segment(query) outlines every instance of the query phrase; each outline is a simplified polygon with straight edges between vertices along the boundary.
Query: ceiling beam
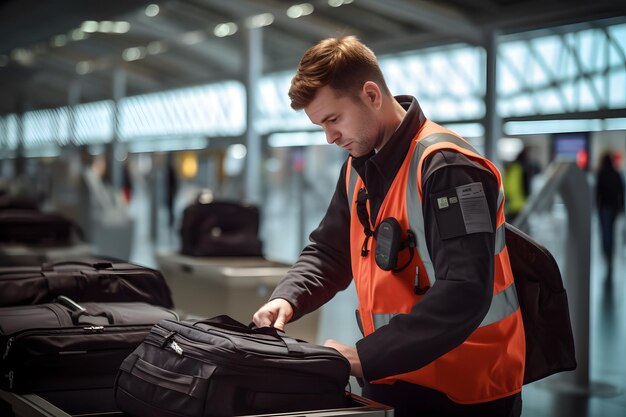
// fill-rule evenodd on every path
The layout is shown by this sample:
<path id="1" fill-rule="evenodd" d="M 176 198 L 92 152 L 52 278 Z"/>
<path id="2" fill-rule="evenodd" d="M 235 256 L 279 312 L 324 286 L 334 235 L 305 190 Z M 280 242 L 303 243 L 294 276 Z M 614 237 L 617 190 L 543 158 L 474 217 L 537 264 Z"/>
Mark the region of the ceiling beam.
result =
<path id="1" fill-rule="evenodd" d="M 274 17 L 274 24 L 301 36 L 317 40 L 337 35 L 340 28 L 335 22 L 321 18 L 315 14 L 307 16 L 303 18 L 295 19 L 289 18 L 286 14 L 287 9 L 283 3 L 279 3 L 272 1 L 265 1 L 261 2 L 249 0 L 226 1 L 222 0 L 202 0 L 202 3 L 214 9 L 234 16 L 243 22 L 249 17 L 262 13 L 271 13 Z M 359 31 L 354 28 L 347 29 L 354 34 L 359 34 Z"/>
<path id="2" fill-rule="evenodd" d="M 236 51 L 234 53 L 229 44 L 233 42 L 225 38 L 217 38 L 211 33 L 206 32 L 206 39 L 200 43 L 195 45 L 189 45 L 183 42 L 183 37 L 185 33 L 193 31 L 193 28 L 187 27 L 177 24 L 165 19 L 161 19 L 139 18 L 132 30 L 145 36 L 164 43 L 166 47 L 173 48 L 177 51 L 185 50 L 196 57 L 211 62 L 211 64 L 225 72 L 242 72 L 242 62 Z M 210 40 L 210 47 L 199 47 L 199 45 L 204 45 Z M 169 54 L 166 50 L 163 54 Z M 135 45 L 138 46 L 147 46 L 145 45 Z"/>
<path id="3" fill-rule="evenodd" d="M 543 0 L 531 0 L 499 9 L 495 15 L 484 14 L 476 23 L 488 30 L 498 30 L 502 33 L 515 33 L 520 31 L 554 27 L 567 24 L 590 21 L 609 17 L 626 16 L 626 3 L 613 0 L 597 0 L 589 1 L 571 0 L 565 8 L 560 2 L 547 2 Z"/>
<path id="4" fill-rule="evenodd" d="M 441 3 L 435 3 L 424 0 L 414 0 L 410 2 L 403 0 L 388 0 L 384 1 L 372 0 L 359 0 L 358 5 L 367 9 L 375 13 L 379 13 L 388 17 L 416 25 L 437 33 L 443 34 L 457 38 L 459 37 L 472 44 L 483 44 L 486 38 L 482 29 L 471 22 L 467 16 L 450 6 L 442 6 Z"/>

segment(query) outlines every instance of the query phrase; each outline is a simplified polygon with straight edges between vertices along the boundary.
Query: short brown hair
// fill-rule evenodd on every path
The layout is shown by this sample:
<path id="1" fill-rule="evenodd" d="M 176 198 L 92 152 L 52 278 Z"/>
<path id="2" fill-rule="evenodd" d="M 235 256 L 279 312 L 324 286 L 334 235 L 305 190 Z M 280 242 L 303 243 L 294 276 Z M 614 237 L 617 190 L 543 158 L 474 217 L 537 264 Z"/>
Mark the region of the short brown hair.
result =
<path id="1" fill-rule="evenodd" d="M 374 53 L 354 36 L 346 36 L 339 38 L 331 38 L 323 40 L 306 51 L 300 62 L 296 73 L 291 82 L 291 86 L 288 94 L 291 100 L 291 107 L 296 110 L 304 109 L 313 99 L 318 89 L 328 85 L 338 92 L 356 96 L 365 82 L 370 81 L 375 81 L 385 93 L 390 94 Z"/>

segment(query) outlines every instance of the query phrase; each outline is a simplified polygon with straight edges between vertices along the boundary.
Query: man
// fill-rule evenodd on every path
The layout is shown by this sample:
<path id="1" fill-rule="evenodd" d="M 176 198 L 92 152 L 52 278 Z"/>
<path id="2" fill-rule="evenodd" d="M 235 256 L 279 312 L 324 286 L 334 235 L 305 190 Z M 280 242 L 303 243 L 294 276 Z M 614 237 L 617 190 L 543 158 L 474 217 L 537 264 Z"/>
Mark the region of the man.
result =
<path id="1" fill-rule="evenodd" d="M 529 172 L 531 168 L 528 161 L 527 151 L 525 147 L 509 165 L 504 169 L 503 185 L 507 198 L 505 209 L 507 219 L 511 224 L 522 210 L 530 193 L 530 182 L 531 172 Z"/>
<path id="2" fill-rule="evenodd" d="M 322 127 L 328 140 L 349 152 L 326 215 L 310 237 L 312 243 L 305 248 L 294 266 L 279 284 L 268 302 L 253 315 L 254 324 L 284 329 L 285 324 L 319 308 L 354 279 L 359 301 L 358 318 L 364 337 L 353 347 L 329 339 L 324 345 L 335 348 L 350 361 L 352 375 L 365 379 L 364 396 L 394 407 L 396 417 L 441 415 L 520 416 L 525 350 L 523 327 L 504 239 L 504 217 L 500 175 L 494 165 L 476 153 L 467 142 L 446 129 L 426 119 L 414 97 L 391 95 L 373 52 L 355 38 L 325 39 L 304 53 L 289 92 L 292 109 L 303 109 L 313 123 Z"/>

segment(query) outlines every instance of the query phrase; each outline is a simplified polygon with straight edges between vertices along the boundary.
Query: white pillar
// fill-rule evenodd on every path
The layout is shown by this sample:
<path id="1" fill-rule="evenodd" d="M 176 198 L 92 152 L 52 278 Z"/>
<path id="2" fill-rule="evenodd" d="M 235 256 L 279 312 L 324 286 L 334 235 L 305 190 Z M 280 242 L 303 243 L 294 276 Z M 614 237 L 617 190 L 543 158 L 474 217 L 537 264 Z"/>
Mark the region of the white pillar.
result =
<path id="1" fill-rule="evenodd" d="M 259 103 L 258 86 L 258 82 L 262 74 L 262 58 L 263 54 L 262 35 L 262 28 L 247 28 L 245 32 L 246 46 L 246 71 L 245 75 L 246 95 L 246 144 L 247 150 L 245 180 L 245 198 L 247 202 L 259 205 L 261 202 L 261 149 L 260 137 L 256 129 L 255 124 L 257 117 L 257 111 Z"/>

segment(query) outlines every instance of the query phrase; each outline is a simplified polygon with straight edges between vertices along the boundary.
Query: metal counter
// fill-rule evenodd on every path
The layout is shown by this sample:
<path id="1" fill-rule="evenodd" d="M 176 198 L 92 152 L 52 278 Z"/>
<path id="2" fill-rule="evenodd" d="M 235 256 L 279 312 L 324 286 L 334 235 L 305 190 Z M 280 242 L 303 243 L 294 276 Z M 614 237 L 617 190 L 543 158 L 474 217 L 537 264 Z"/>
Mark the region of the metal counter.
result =
<path id="1" fill-rule="evenodd" d="M 93 256 L 93 247 L 85 242 L 77 244 L 64 246 L 29 246 L 17 244 L 6 244 L 0 245 L 0 266 L 40 266 L 42 263 L 64 261 L 68 259 L 78 259 Z"/>
<path id="2" fill-rule="evenodd" d="M 19 395 L 0 390 L 0 411 L 3 417 L 72 417 L 72 416 L 35 394 L 31 394 Z M 341 416 L 362 417 L 393 417 L 394 413 L 392 408 L 366 399 L 356 395 L 352 394 L 352 403 L 350 407 L 339 409 L 305 411 L 293 413 L 287 413 L 271 414 L 272 416 L 295 417 L 337 417 Z M 80 417 L 127 417 L 127 415 L 121 412 L 112 412 L 114 413 L 81 414 Z M 250 416 L 241 416 L 244 417 L 269 417 L 270 415 L 266 414 L 264 415 Z M 14 416 L 5 415 L 12 411 Z"/>
<path id="3" fill-rule="evenodd" d="M 267 301 L 276 285 L 289 269 L 290 265 L 273 261 L 260 257 L 193 257 L 170 252 L 157 252 L 156 256 L 159 269 L 163 274 L 171 289 L 175 306 L 184 318 L 205 318 L 225 314 L 243 323 L 251 323 L 253 313 Z M 286 331 L 290 336 L 316 343 L 318 330 L 319 312 L 314 312 L 293 323 L 287 324 Z"/>

